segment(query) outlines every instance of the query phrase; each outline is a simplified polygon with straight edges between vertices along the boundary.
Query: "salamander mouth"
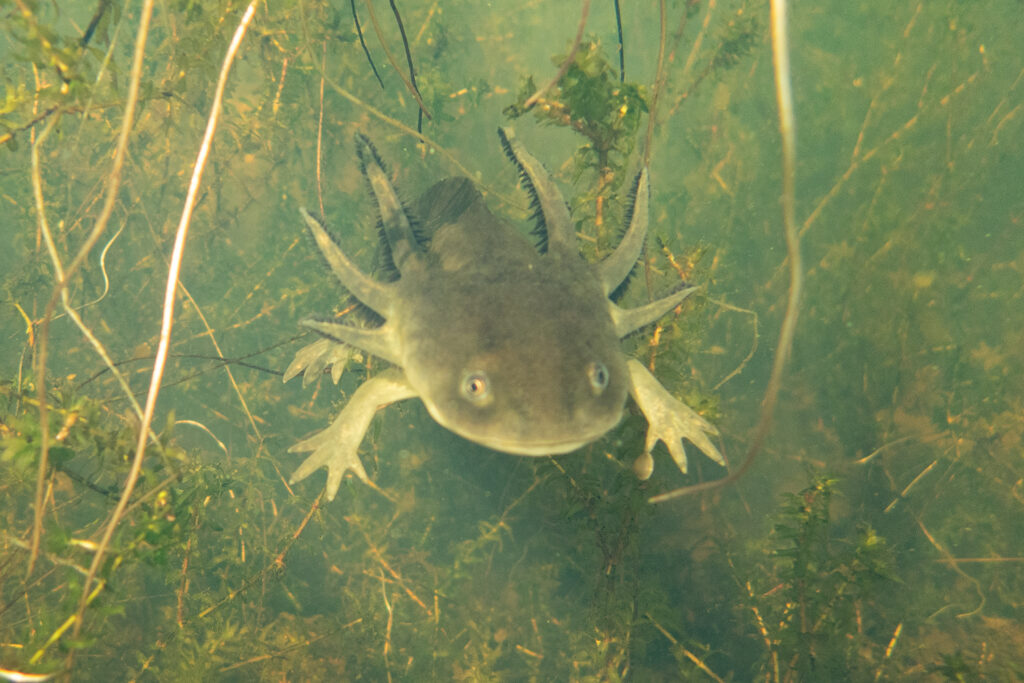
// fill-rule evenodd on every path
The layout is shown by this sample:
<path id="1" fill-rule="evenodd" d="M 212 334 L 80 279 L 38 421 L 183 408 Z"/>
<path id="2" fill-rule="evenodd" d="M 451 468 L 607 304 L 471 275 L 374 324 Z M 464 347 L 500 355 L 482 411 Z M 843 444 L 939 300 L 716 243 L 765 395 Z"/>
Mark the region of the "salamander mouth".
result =
<path id="1" fill-rule="evenodd" d="M 450 431 L 472 442 L 497 451 L 514 455 L 537 457 L 566 454 L 575 451 L 605 435 L 620 422 L 623 412 L 621 408 L 613 412 L 609 411 L 602 415 L 592 414 L 577 421 L 570 420 L 546 425 L 548 434 L 543 434 L 541 428 L 533 429 L 530 422 L 520 422 L 514 428 L 497 422 L 487 426 L 450 418 L 432 402 L 421 396 L 423 403 L 436 422 Z M 557 430 L 558 434 L 549 433 Z"/>
<path id="2" fill-rule="evenodd" d="M 603 436 L 617 424 L 618 420 L 586 432 L 576 434 L 570 439 L 538 439 L 504 438 L 500 436 L 472 433 L 467 430 L 448 428 L 462 437 L 491 449 L 508 454 L 525 456 L 538 457 L 566 454 L 577 450 Z"/>

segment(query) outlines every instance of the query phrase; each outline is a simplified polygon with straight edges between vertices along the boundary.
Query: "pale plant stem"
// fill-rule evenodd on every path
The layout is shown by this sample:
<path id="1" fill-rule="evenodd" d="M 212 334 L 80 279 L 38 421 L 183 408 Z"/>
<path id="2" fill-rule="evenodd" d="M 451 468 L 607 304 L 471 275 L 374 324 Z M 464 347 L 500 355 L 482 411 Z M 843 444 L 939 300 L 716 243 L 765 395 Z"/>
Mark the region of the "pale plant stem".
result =
<path id="1" fill-rule="evenodd" d="M 206 129 L 193 171 L 181 217 L 177 230 L 165 291 L 160 338 L 135 453 L 130 470 L 117 506 L 104 530 L 83 585 L 83 591 L 76 617 L 74 636 L 79 634 L 92 582 L 100 566 L 114 532 L 130 500 L 132 492 L 139 476 L 147 442 L 146 435 L 152 422 L 168 351 L 173 325 L 175 295 L 189 227 L 203 173 L 219 118 L 228 75 L 242 40 L 253 17 L 258 0 L 252 0 L 241 19 L 226 53 L 218 80 Z"/>
<path id="2" fill-rule="evenodd" d="M 45 388 L 45 373 L 47 346 L 45 338 L 41 335 L 38 341 L 36 364 L 36 383 L 40 425 L 40 457 L 37 469 L 37 478 L 35 490 L 34 513 L 26 575 L 31 576 L 38 556 L 42 532 L 48 463 L 49 427 L 48 405 Z M 50 120 L 32 144 L 31 155 L 31 172 L 34 198 L 37 208 L 37 219 L 40 231 L 55 267 L 55 274 L 59 280 L 63 280 L 63 274 L 50 231 L 46 223 L 45 213 L 38 208 L 43 206 L 41 175 L 39 168 L 39 150 L 60 117 L 58 112 Z"/>
<path id="3" fill-rule="evenodd" d="M 803 285 L 803 274 L 798 230 L 795 217 L 795 176 L 796 154 L 795 131 L 788 46 L 786 12 L 786 0 L 770 0 L 771 40 L 782 152 L 782 175 L 783 185 L 781 201 L 790 277 L 786 311 L 781 327 L 768 383 L 752 441 L 740 466 L 725 478 L 680 488 L 651 498 L 650 502 L 657 503 L 728 485 L 743 475 L 753 463 L 769 433 L 785 367 L 792 348 Z"/>
<path id="4" fill-rule="evenodd" d="M 76 309 L 70 305 L 67 289 L 63 288 L 61 292 L 62 306 L 67 316 L 72 320 L 92 346 L 117 381 L 141 423 L 143 413 L 126 379 L 114 363 L 102 343 L 84 322 Z M 49 134 L 50 126 L 46 127 L 33 147 L 32 158 L 32 182 L 40 231 L 45 243 L 58 279 L 62 279 L 64 270 L 53 239 L 46 213 L 42 189 L 41 173 L 38 162 L 38 148 Z M 159 442 L 155 434 L 150 430 L 149 435 L 152 442 L 159 447 Z M 100 298 L 82 306 L 82 308 L 97 303 Z M 45 475 L 45 467 L 39 471 Z M 104 277 L 106 281 L 106 273 L 104 269 Z"/>
<path id="5" fill-rule="evenodd" d="M 45 376 L 48 348 L 49 327 L 58 298 L 68 307 L 67 286 L 84 262 L 104 231 L 112 213 L 120 186 L 123 166 L 138 99 L 140 80 L 150 19 L 152 14 L 153 0 L 144 0 L 129 80 L 129 88 L 125 105 L 125 112 L 109 176 L 104 204 L 92 230 L 66 271 L 61 271 L 56 247 L 51 236 L 47 240 L 47 248 L 54 263 L 57 282 L 45 309 L 40 327 L 36 379 L 40 416 L 40 450 L 31 544 L 27 569 L 28 575 L 32 572 L 37 558 L 41 539 L 45 503 L 43 492 L 46 472 L 48 468 L 49 431 Z M 44 206 L 38 160 L 38 144 L 46 137 L 42 136 L 33 143 L 33 186 L 41 231 L 45 226 Z M 59 112 L 48 124 L 45 133 L 49 131 L 59 116 Z"/>

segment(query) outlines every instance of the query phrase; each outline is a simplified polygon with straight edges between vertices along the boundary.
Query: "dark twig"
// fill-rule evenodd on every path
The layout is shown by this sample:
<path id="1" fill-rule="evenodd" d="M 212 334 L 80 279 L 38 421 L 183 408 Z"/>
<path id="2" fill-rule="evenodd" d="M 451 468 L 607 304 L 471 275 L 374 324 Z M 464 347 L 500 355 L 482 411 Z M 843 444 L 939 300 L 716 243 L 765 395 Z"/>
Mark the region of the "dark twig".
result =
<path id="1" fill-rule="evenodd" d="M 620 82 L 624 82 L 625 78 L 624 46 L 620 5 L 619 0 L 614 0 L 614 5 L 616 21 L 620 74 Z"/>
<path id="2" fill-rule="evenodd" d="M 111 0 L 100 0 L 99 4 L 95 12 L 81 38 L 78 45 L 82 48 L 87 47 L 97 28 L 101 20 L 105 14 L 111 3 Z"/>
<path id="3" fill-rule="evenodd" d="M 248 362 L 247 359 L 264 354 L 274 349 L 291 343 L 310 334 L 306 331 L 291 337 L 244 355 L 232 358 L 209 354 L 168 354 L 168 358 L 202 360 L 214 361 L 215 364 L 185 377 L 184 380 L 188 380 L 207 372 L 229 365 L 244 367 L 260 372 L 277 376 L 282 376 L 284 372 Z M 111 371 L 108 367 L 104 367 L 85 379 L 76 386 L 76 391 L 80 391 L 87 385 Z M 115 362 L 112 366 L 121 367 L 142 362 L 156 360 L 154 355 L 135 357 Z M 172 386 L 182 381 L 180 380 L 161 386 Z"/>
<path id="4" fill-rule="evenodd" d="M 401 36 L 407 60 L 410 81 L 417 100 L 420 104 L 420 109 L 418 114 L 417 131 L 422 133 L 422 119 L 424 111 L 422 100 L 418 87 L 411 52 L 403 22 L 394 0 L 389 0 L 391 8 L 395 17 Z"/>
<path id="5" fill-rule="evenodd" d="M 366 0 L 366 6 L 375 32 L 389 62 L 402 79 L 406 87 L 413 96 L 420 108 L 422 114 L 426 115 L 428 119 L 432 119 L 431 113 L 427 110 L 417 89 L 401 70 L 388 47 L 383 35 L 380 25 L 373 9 L 372 0 Z"/>
<path id="6" fill-rule="evenodd" d="M 375 76 L 382 89 L 384 89 L 384 84 L 377 70 L 371 55 L 365 42 L 363 33 L 356 9 L 355 0 L 350 0 L 350 4 L 353 18 L 360 44 Z"/>

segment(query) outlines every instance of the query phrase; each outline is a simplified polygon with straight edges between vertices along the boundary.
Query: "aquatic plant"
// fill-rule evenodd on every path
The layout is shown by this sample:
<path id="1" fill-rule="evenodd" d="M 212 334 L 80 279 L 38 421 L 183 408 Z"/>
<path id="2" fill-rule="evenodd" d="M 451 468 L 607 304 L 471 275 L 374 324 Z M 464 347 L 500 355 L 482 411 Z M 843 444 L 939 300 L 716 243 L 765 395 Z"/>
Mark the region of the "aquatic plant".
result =
<path id="1" fill-rule="evenodd" d="M 76 256 L 102 212 L 125 108 L 141 9 L 132 3 L 24 2 L 0 7 L 3 94 L 0 105 L 0 550 L 0 669 L 30 673 L 70 671 L 76 680 L 142 679 L 673 680 L 818 680 L 840 670 L 868 679 L 1020 680 L 1023 422 L 1021 206 L 1019 6 L 1009 0 L 964 8 L 956 2 L 795 10 L 792 52 L 799 136 L 798 217 L 810 268 L 801 332 L 764 459 L 733 488 L 655 508 L 646 499 L 707 474 L 638 483 L 627 466 L 644 434 L 638 417 L 580 453 L 547 462 L 492 454 L 448 435 L 415 405 L 378 415 L 361 453 L 379 489 L 345 485 L 332 505 L 320 505 L 316 484 L 288 488 L 289 444 L 318 427 L 377 366 L 353 357 L 336 386 L 325 374 L 306 390 L 280 382 L 305 314 L 346 309 L 303 232 L 297 206 L 315 207 L 334 219 L 347 251 L 369 266 L 377 239 L 349 143 L 356 128 L 394 152 L 396 185 L 415 193 L 445 175 L 468 174 L 486 190 L 489 206 L 514 218 L 527 214 L 492 137 L 502 110 L 557 74 L 578 21 L 542 4 L 516 14 L 483 12 L 478 3 L 399 3 L 421 97 L 433 117 L 415 137 L 413 96 L 386 66 L 379 86 L 361 51 L 348 3 L 285 2 L 259 6 L 235 61 L 184 254 L 175 327 L 146 458 L 90 591 L 83 578 L 126 480 L 140 424 L 128 395 L 141 402 L 157 350 L 167 261 L 224 56 L 243 9 L 231 2 L 158 4 L 145 49 L 137 109 L 107 227 L 68 284 L 69 307 L 107 352 L 109 367 L 57 296 L 50 332 L 44 403 L 50 462 L 43 470 L 40 553 L 28 574 L 42 433 L 37 365 L 42 320 L 58 277 L 38 218 L 43 208 L 63 267 Z M 625 81 L 618 70 L 611 4 L 595 3 L 566 75 L 516 127 L 552 143 L 537 153 L 561 182 L 595 257 L 613 243 L 629 178 L 651 149 L 653 292 L 684 279 L 706 283 L 711 296 L 663 324 L 646 356 L 671 389 L 714 418 L 730 456 L 744 449 L 766 380 L 767 334 L 751 353 L 751 320 L 718 303 L 757 311 L 760 330 L 776 330 L 785 289 L 778 224 L 778 151 L 763 5 L 738 1 L 666 3 L 664 85 L 657 87 L 654 45 L 662 25 L 658 3 L 622 5 Z M 391 19 L 379 22 L 390 51 L 401 58 L 402 38 Z M 382 66 L 380 41 L 356 2 L 369 48 Z M 655 104 L 659 117 L 648 149 L 644 130 Z M 645 296 L 647 272 L 625 296 Z"/>

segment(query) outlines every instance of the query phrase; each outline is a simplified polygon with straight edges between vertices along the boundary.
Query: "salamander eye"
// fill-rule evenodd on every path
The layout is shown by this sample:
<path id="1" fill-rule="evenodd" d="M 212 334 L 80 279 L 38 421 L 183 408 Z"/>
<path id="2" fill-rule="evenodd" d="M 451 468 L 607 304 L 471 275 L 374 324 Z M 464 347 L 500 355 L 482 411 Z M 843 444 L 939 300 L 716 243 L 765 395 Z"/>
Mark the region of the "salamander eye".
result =
<path id="1" fill-rule="evenodd" d="M 608 385 L 610 380 L 610 374 L 607 368 L 603 363 L 597 362 L 592 362 L 587 367 L 587 373 L 591 388 L 595 395 L 600 395 Z"/>
<path id="2" fill-rule="evenodd" d="M 475 403 L 480 403 L 486 400 L 490 395 L 490 385 L 486 374 L 482 372 L 477 371 L 468 373 L 463 380 L 461 389 L 464 396 L 471 401 Z"/>

